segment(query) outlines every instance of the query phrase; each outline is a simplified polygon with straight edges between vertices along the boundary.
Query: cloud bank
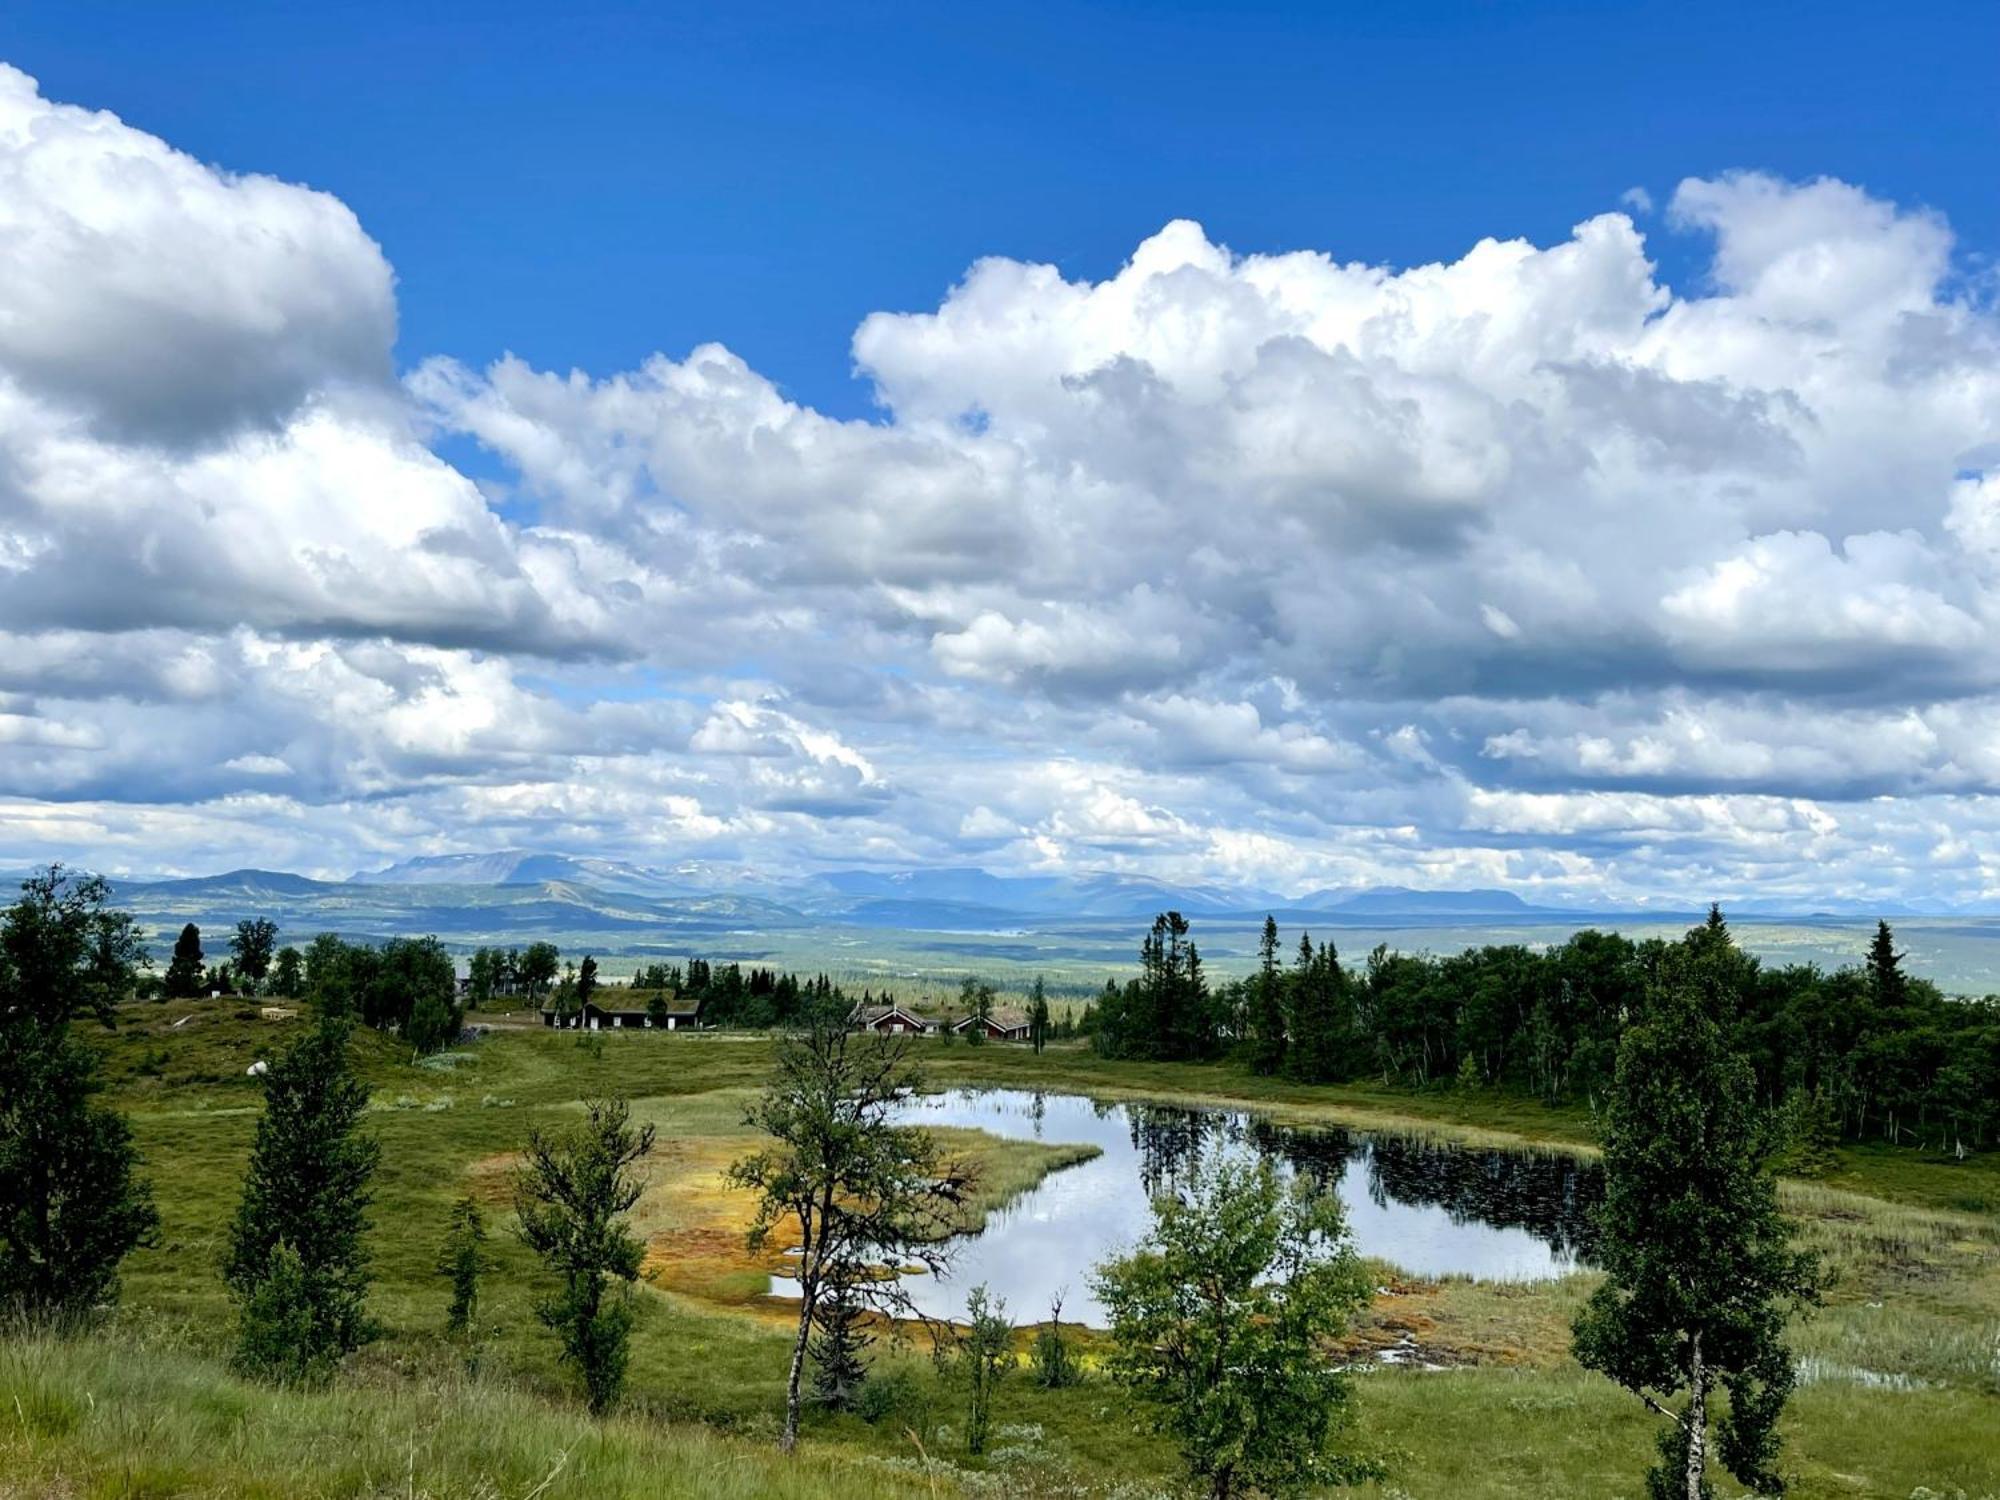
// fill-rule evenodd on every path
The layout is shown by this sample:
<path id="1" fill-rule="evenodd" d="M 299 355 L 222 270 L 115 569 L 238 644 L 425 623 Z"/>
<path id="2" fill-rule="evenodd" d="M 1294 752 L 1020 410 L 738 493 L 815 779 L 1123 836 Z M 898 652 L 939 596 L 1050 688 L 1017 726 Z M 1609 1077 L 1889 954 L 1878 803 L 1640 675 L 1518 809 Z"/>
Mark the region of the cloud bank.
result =
<path id="1" fill-rule="evenodd" d="M 978 863 L 1000 870 L 1111 869 L 1301 892 L 1337 885 L 1507 883 L 1549 896 L 2000 899 L 2000 315 L 1942 216 L 1830 179 L 1793 183 L 1750 172 L 1680 183 L 1657 221 L 1707 252 L 1691 285 L 1667 286 L 1633 217 L 1605 211 L 1554 245 L 1480 239 L 1453 262 L 1391 269 L 1324 253 L 1235 254 L 1187 220 L 1165 225 L 1101 282 L 1014 260 L 981 260 L 930 311 L 870 315 L 852 345 L 879 414 L 839 421 L 798 403 L 720 343 L 603 374 L 430 359 L 396 370 L 394 273 L 353 213 L 322 192 L 204 165 L 109 116 L 47 101 L 25 75 L 0 68 L 0 860 L 61 856 L 130 871 L 262 863 L 334 873 L 413 854 L 522 844 L 784 875 L 819 865 Z M 438 455 L 445 438 L 481 444 L 505 480 L 476 482 Z"/>

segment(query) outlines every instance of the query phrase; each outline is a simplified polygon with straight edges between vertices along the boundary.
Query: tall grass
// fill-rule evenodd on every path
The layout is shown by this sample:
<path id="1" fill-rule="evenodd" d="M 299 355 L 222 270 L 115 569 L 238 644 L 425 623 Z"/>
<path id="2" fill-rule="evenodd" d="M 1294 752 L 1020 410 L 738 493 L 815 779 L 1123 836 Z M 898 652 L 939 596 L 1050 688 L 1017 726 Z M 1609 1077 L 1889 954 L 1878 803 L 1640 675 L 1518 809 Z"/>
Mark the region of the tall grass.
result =
<path id="1" fill-rule="evenodd" d="M 739 1496 L 837 1500 L 958 1493 L 952 1474 L 916 1475 L 823 1443 L 789 1460 L 763 1442 L 633 1417 L 600 1421 L 497 1382 L 437 1375 L 421 1381 L 346 1381 L 327 1391 L 284 1391 L 247 1385 L 197 1356 L 102 1340 L 26 1335 L 0 1343 L 0 1495 L 63 1497 L 207 1496 L 286 1500 L 308 1497 L 401 1497 L 406 1500 L 721 1500 Z"/>

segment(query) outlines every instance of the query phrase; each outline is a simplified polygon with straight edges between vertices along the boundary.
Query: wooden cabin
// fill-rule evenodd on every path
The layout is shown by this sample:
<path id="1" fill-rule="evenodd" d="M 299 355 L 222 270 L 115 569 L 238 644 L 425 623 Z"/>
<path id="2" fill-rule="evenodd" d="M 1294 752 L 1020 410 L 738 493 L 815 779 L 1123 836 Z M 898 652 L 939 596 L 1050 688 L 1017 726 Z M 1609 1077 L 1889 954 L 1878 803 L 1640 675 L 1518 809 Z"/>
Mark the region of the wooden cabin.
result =
<path id="1" fill-rule="evenodd" d="M 649 1005 L 613 989 L 598 989 L 584 1006 L 581 1015 L 558 1016 L 552 1000 L 542 1006 L 542 1018 L 545 1026 L 587 1030 L 636 1029 L 692 1030 L 699 1028 L 701 1000 L 691 1002 L 680 996 L 669 997 L 664 1015 L 656 1018 Z"/>
<path id="2" fill-rule="evenodd" d="M 875 1031 L 886 1034 L 926 1034 L 936 1030 L 936 1025 L 900 1005 L 889 1004 L 863 1007 L 857 1006 L 849 1019 L 850 1029 Z"/>
<path id="3" fill-rule="evenodd" d="M 984 1022 L 986 1035 L 990 1040 L 1007 1041 L 1030 1041 L 1030 1022 L 1026 1013 L 1014 1010 L 996 1009 L 988 1014 Z M 981 1020 L 976 1014 L 967 1016 L 953 1024 L 952 1031 L 968 1036 Z"/>

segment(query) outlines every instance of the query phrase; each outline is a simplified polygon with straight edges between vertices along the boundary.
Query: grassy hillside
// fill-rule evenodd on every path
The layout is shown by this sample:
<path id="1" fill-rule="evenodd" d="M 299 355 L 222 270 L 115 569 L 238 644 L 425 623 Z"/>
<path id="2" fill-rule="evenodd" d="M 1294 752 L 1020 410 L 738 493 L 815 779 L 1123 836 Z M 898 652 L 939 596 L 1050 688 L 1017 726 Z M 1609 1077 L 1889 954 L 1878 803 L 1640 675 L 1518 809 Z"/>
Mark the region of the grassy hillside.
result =
<path id="1" fill-rule="evenodd" d="M 407 1500 L 641 1500 L 731 1500 L 735 1497 L 840 1500 L 927 1496 L 937 1492 L 924 1475 L 823 1442 L 789 1462 L 765 1444 L 688 1423 L 661 1423 L 640 1409 L 599 1423 L 517 1387 L 452 1372 L 374 1371 L 351 1377 L 325 1392 L 275 1391 L 239 1381 L 198 1355 L 107 1339 L 61 1342 L 37 1339 L 0 1343 L 0 1389 L 10 1408 L 0 1432 L 0 1496 L 161 1500 L 182 1495 L 292 1500 L 305 1496 L 403 1497 Z"/>
<path id="2" fill-rule="evenodd" d="M 961 1398 L 918 1348 L 877 1351 L 903 1392 L 884 1420 L 813 1418 L 800 1464 L 783 1465 L 774 1452 L 789 1320 L 762 1297 L 764 1268 L 743 1254 L 739 1230 L 749 1205 L 716 1175 L 747 1142 L 740 1115 L 769 1066 L 769 1041 L 755 1037 L 607 1034 L 593 1041 L 525 1026 L 420 1065 L 382 1036 L 355 1041 L 377 1095 L 369 1126 L 384 1146 L 372 1241 L 378 1282 L 371 1306 L 384 1331 L 326 1394 L 273 1393 L 243 1386 L 224 1372 L 230 1313 L 216 1270 L 261 1097 L 245 1070 L 295 1023 L 264 1022 L 248 1007 L 194 1003 L 132 1008 L 105 1046 L 114 1099 L 131 1111 L 164 1217 L 162 1244 L 130 1260 L 124 1304 L 108 1332 L 77 1344 L 14 1342 L 0 1356 L 0 1495 L 554 1496 L 948 1494 L 995 1487 L 1015 1496 L 1165 1494 L 1173 1457 L 1106 1383 L 1046 1394 L 1018 1376 L 1001 1389 L 995 1452 L 967 1461 L 957 1437 Z M 1809 1375 L 1785 1424 L 1798 1496 L 2000 1495 L 2000 1161 L 1924 1162 L 1904 1153 L 1847 1151 L 1830 1184 L 1787 1184 L 1785 1200 L 1838 1273 L 1826 1311 L 1796 1333 Z M 1528 1285 L 1414 1280 L 1386 1268 L 1352 1355 L 1399 1343 L 1448 1370 L 1370 1368 L 1362 1380 L 1360 1442 L 1391 1465 L 1381 1496 L 1637 1495 L 1654 1425 L 1634 1400 L 1568 1360 L 1566 1326 L 1591 1277 Z M 588 1423 L 531 1312 L 538 1271 L 504 1229 L 506 1171 L 533 1122 L 559 1118 L 593 1091 L 622 1091 L 659 1127 L 661 1145 L 637 1219 L 650 1244 L 626 1412 L 609 1424 Z M 1302 1088 L 1219 1066 L 1107 1064 L 1079 1051 L 926 1043 L 932 1079 L 1258 1105 L 1286 1117 L 1588 1150 L 1589 1120 L 1489 1094 Z M 467 1190 L 487 1201 L 496 1229 L 473 1363 L 439 1336 L 446 1290 L 431 1268 L 450 1202 Z M 1061 1164 L 1061 1150 L 970 1135 L 953 1142 L 982 1163 L 991 1204 Z"/>

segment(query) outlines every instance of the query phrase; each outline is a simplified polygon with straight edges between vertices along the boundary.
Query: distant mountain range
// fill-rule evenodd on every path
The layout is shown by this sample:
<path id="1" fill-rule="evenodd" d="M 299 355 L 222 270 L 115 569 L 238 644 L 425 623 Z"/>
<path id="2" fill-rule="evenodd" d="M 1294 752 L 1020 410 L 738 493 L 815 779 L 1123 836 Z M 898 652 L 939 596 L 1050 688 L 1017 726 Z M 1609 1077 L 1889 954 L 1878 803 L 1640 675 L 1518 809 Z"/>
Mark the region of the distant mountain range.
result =
<path id="1" fill-rule="evenodd" d="M 1032 934 L 1054 941 L 1085 933 L 1123 948 L 1156 913 L 1172 909 L 1240 932 L 1270 912 L 1288 929 L 1469 927 L 1695 919 L 1699 911 L 1619 911 L 1611 904 L 1537 905 L 1506 889 L 1420 890 L 1391 886 L 1322 890 L 1293 898 L 1257 889 L 1175 884 L 1119 874 L 1002 876 L 970 866 L 911 870 L 837 870 L 789 879 L 759 879 L 741 870 L 690 864 L 665 869 L 544 851 L 508 850 L 477 854 L 418 857 L 330 882 L 279 871 L 240 869 L 208 877 L 115 882 L 116 896 L 161 944 L 185 921 L 227 930 L 242 916 L 263 915 L 277 920 L 290 942 L 324 930 L 359 939 L 434 932 L 458 949 L 549 939 L 564 947 L 643 956 L 881 946 L 858 931 L 903 932 L 910 951 L 932 951 Z M 1822 905 L 1818 914 L 1832 920 L 1877 915 L 1873 908 Z M 1810 919 L 1744 903 L 1729 909 L 1743 917 Z M 825 935 L 828 928 L 857 930 L 849 939 Z"/>
<path id="2" fill-rule="evenodd" d="M 603 891 L 658 896 L 700 895 L 712 888 L 684 873 L 653 870 L 619 861 L 515 850 L 488 853 L 415 857 L 376 871 L 357 872 L 348 879 L 352 885 L 514 885 L 552 883 L 581 883 Z"/>
<path id="3" fill-rule="evenodd" d="M 1401 887 L 1379 887 L 1352 893 L 1333 891 L 1321 892 L 1313 903 L 1327 910 L 1359 916 L 1503 916 L 1574 915 L 1578 908 L 1531 905 L 1512 892 L 1496 889 L 1422 891 Z"/>
<path id="4" fill-rule="evenodd" d="M 1175 884 L 1125 874 L 999 876 L 975 866 L 896 870 L 843 870 L 759 885 L 757 893 L 806 915 L 844 917 L 869 925 L 927 926 L 1004 925 L 1019 917 L 1144 917 L 1172 909 L 1191 916 L 1273 911 L 1343 914 L 1359 917 L 1520 917 L 1573 915 L 1582 908 L 1531 905 L 1512 892 L 1495 889 L 1428 891 L 1386 886 L 1357 891 L 1332 889 L 1297 898 L 1257 889 Z M 584 884 L 606 891 L 666 897 L 741 888 L 742 881 L 694 868 L 665 871 L 614 861 L 512 850 L 485 854 L 420 857 L 350 877 L 351 883 L 369 885 L 520 885 L 556 881 Z"/>

